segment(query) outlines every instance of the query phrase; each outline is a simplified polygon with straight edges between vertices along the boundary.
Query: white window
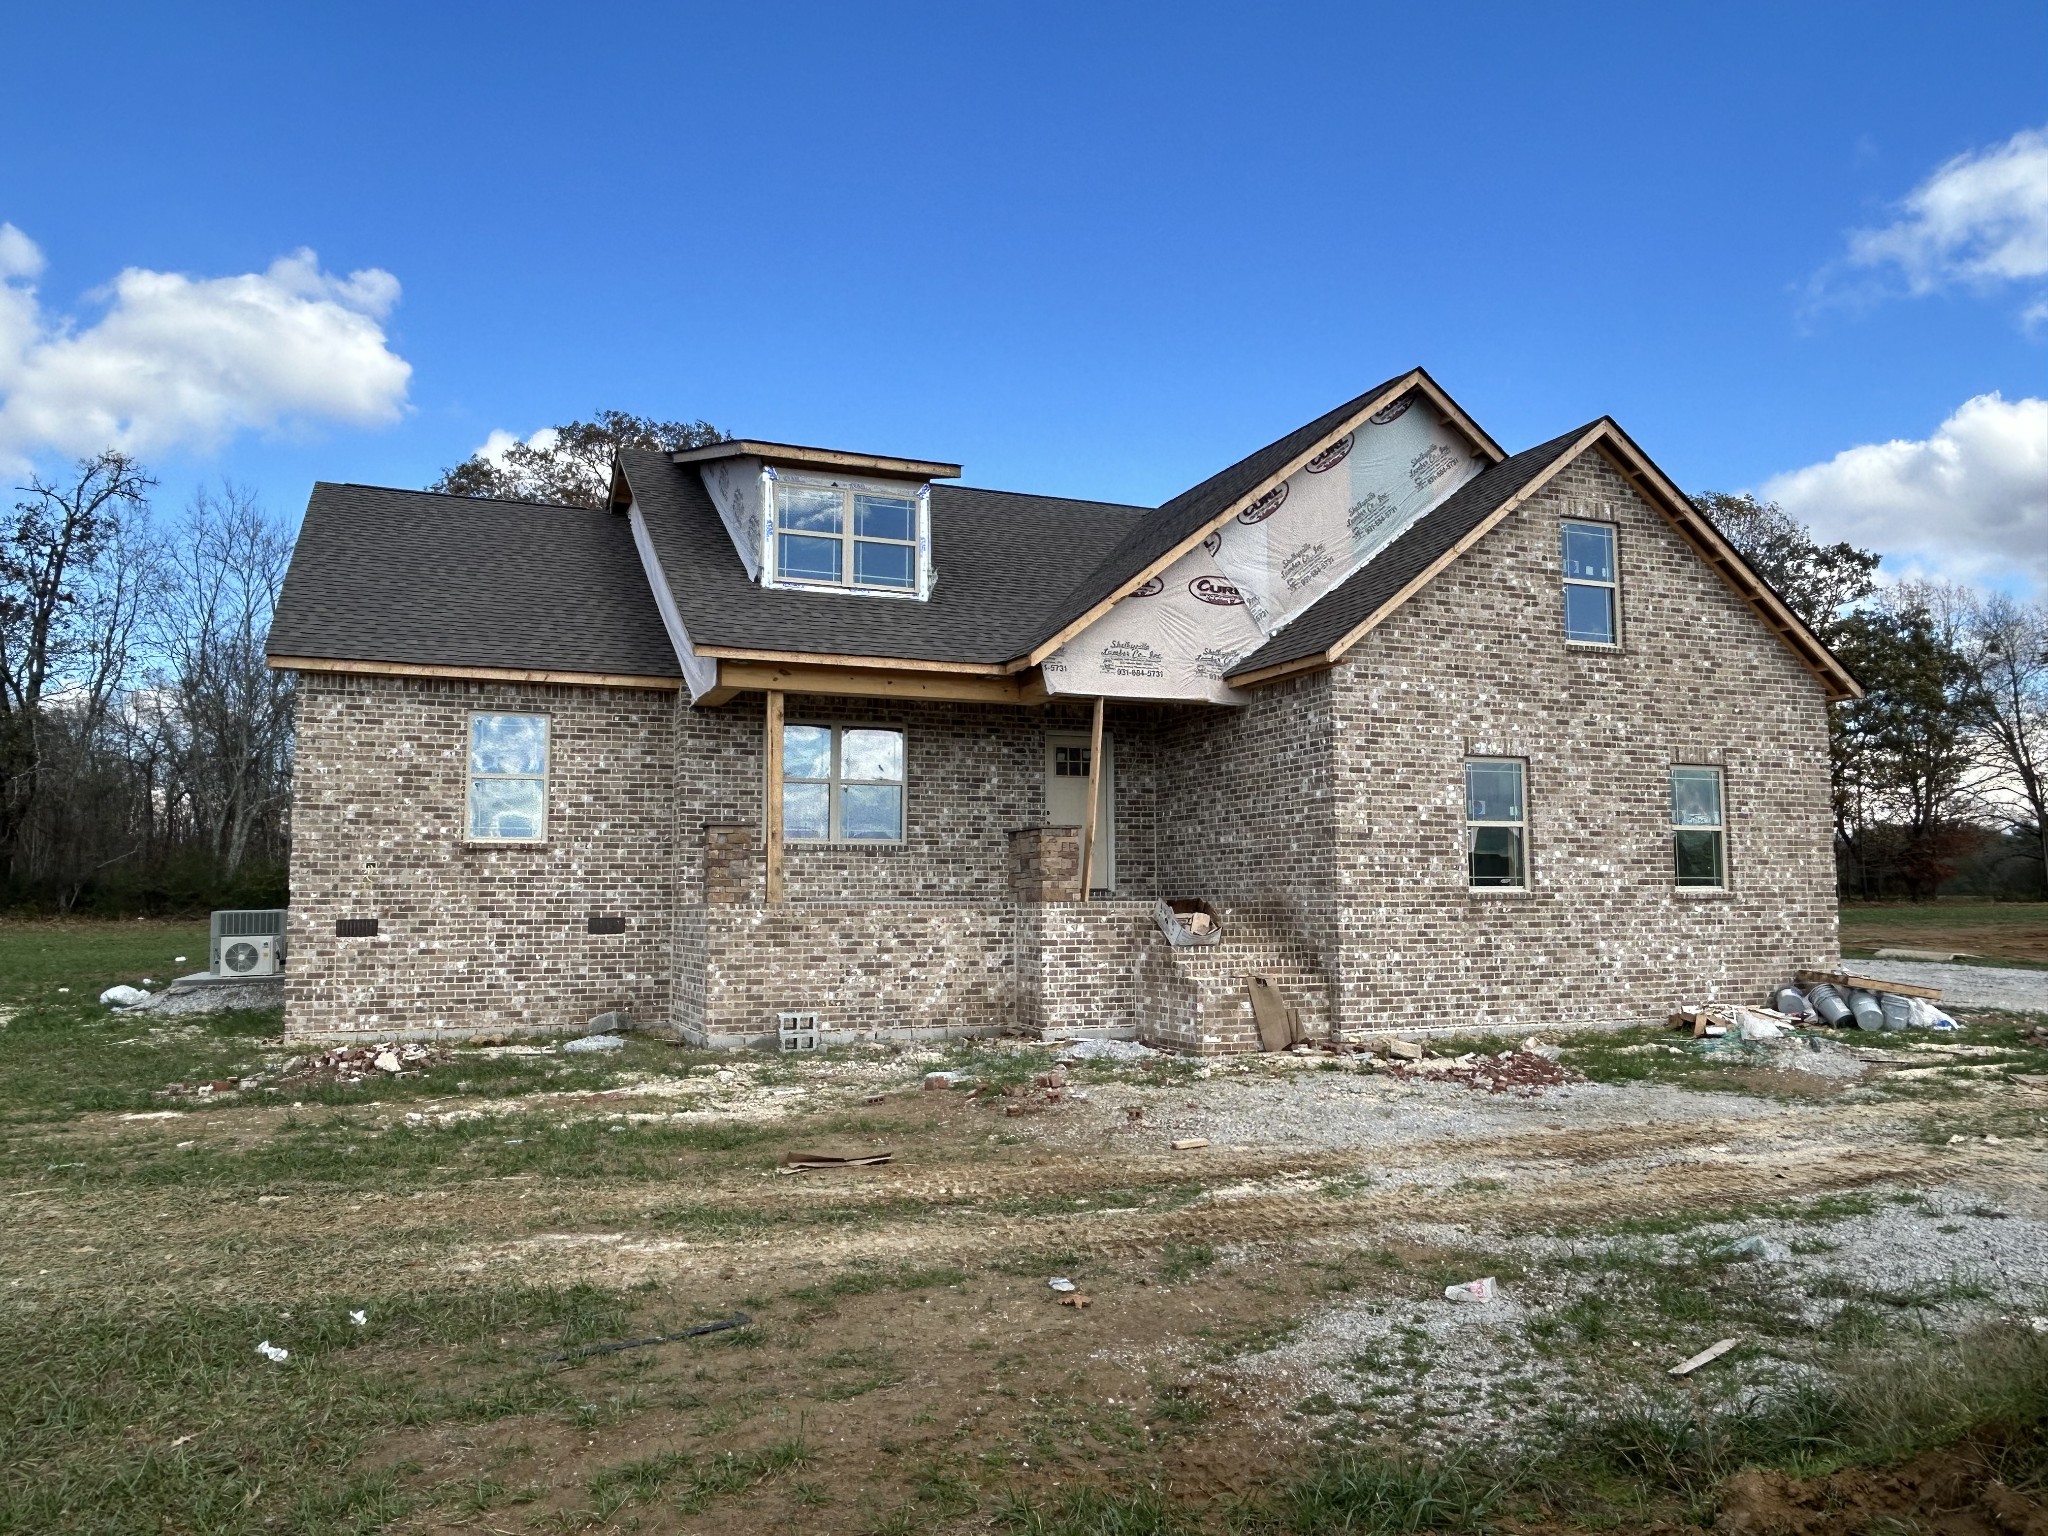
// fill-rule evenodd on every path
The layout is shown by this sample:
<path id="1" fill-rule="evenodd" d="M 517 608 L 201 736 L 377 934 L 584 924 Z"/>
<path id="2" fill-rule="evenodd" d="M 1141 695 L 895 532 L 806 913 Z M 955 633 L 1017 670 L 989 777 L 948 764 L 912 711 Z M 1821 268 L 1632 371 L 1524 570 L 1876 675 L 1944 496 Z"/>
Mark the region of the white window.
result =
<path id="1" fill-rule="evenodd" d="M 779 581 L 912 592 L 917 590 L 919 504 L 913 493 L 778 481 L 776 488 L 777 519 L 775 573 Z"/>
<path id="2" fill-rule="evenodd" d="M 1617 643 L 1617 597 L 1614 527 L 1604 523 L 1566 521 L 1562 525 L 1563 586 L 1566 639 L 1571 642 L 1612 646 Z"/>
<path id="3" fill-rule="evenodd" d="M 783 836 L 790 841 L 901 842 L 904 834 L 905 740 L 901 730 L 867 727 L 787 724 L 783 733 Z"/>
<path id="4" fill-rule="evenodd" d="M 1671 771 L 1671 814 L 1675 879 L 1677 886 L 1719 888 L 1725 884 L 1725 855 L 1721 769 L 1710 767 L 1674 767 Z"/>
<path id="5" fill-rule="evenodd" d="M 547 781 L 550 741 L 548 716 L 534 714 L 473 713 L 469 719 L 467 821 L 469 840 L 491 842 L 543 842 L 546 838 Z"/>
<path id="6" fill-rule="evenodd" d="M 1472 888 L 1525 888 L 1527 884 L 1524 764 L 1520 759 L 1468 759 L 1465 766 L 1468 878 Z"/>

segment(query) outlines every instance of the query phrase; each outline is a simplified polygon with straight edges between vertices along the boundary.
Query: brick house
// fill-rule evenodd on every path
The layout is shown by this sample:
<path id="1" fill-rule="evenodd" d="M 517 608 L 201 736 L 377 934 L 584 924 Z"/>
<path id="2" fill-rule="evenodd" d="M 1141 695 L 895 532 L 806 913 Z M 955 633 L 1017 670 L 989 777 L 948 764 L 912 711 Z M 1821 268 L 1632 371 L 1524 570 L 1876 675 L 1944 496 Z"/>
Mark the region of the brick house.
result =
<path id="1" fill-rule="evenodd" d="M 1270 975 L 1314 1035 L 1441 1023 L 1559 1024 L 1654 1015 L 1706 993 L 1747 996 L 1837 954 L 1825 705 L 1858 685 L 1610 418 L 1510 456 L 1420 369 L 1383 384 L 1153 509 L 959 487 L 957 465 L 741 440 L 679 453 L 622 452 L 602 511 L 325 483 L 315 488 L 270 639 L 271 664 L 300 673 L 287 1026 L 298 1037 L 572 1030 L 609 1011 L 716 1046 L 772 1041 L 783 1012 L 813 1013 L 826 1038 L 982 1029 L 1135 1027 L 1149 1042 L 1201 1053 L 1257 1048 L 1244 976 Z M 1221 944 L 1173 947 L 1153 918 L 1158 898 L 1202 899 L 1221 915 Z"/>

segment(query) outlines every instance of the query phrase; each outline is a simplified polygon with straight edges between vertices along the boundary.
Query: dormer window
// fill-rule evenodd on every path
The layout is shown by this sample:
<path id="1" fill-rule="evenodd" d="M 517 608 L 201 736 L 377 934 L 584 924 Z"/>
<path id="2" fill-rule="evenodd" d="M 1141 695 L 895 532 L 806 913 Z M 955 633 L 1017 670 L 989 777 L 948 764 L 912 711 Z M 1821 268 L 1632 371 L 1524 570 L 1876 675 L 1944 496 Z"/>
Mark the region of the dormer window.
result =
<path id="1" fill-rule="evenodd" d="M 806 484 L 783 478 L 776 483 L 776 536 L 775 569 L 777 581 L 911 592 L 917 588 L 918 506 L 916 496 L 874 489 Z"/>
<path id="2" fill-rule="evenodd" d="M 937 579 L 932 559 L 931 480 L 959 477 L 960 465 L 748 440 L 734 440 L 671 454 L 674 463 L 698 465 L 704 487 L 727 530 L 749 579 L 771 588 L 828 591 L 894 599 L 927 600 Z"/>

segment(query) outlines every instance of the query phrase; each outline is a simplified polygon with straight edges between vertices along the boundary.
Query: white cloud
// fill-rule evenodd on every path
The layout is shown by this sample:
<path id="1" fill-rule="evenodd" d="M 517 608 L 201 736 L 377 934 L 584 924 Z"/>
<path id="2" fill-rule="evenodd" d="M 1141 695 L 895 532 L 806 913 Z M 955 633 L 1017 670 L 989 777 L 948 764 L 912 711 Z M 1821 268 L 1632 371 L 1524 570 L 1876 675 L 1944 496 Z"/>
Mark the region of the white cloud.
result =
<path id="1" fill-rule="evenodd" d="M 522 440 L 512 433 L 503 429 L 492 429 L 484 443 L 473 450 L 473 457 L 481 458 L 500 468 L 504 467 L 506 453 L 512 448 L 521 444 Z M 525 446 L 544 451 L 553 448 L 559 437 L 559 432 L 554 427 L 543 427 L 524 440 Z"/>
<path id="2" fill-rule="evenodd" d="M 411 366 L 389 348 L 381 323 L 399 299 L 399 281 L 388 272 L 370 268 L 341 277 L 321 270 L 313 251 L 301 249 L 257 273 L 207 279 L 130 267 L 90 299 L 105 306 L 98 318 L 85 326 L 45 312 L 33 283 L 44 265 L 41 250 L 13 225 L 0 225 L 0 460 L 19 460 L 41 452 L 87 453 L 111 446 L 146 454 L 177 447 L 212 448 L 238 432 L 320 421 L 370 427 L 395 421 L 403 409 Z"/>
<path id="3" fill-rule="evenodd" d="M 1925 295 L 1956 287 L 1987 289 L 2048 278 L 2048 128 L 2022 130 L 2001 145 L 1949 159 L 1903 201 L 1897 219 L 1884 227 L 1850 233 L 1847 265 L 1898 277 L 1911 295 Z M 2038 295 L 2026 313 L 2031 317 L 2048 302 Z"/>
<path id="4" fill-rule="evenodd" d="M 1772 478 L 1760 490 L 1827 540 L 1844 539 L 1886 555 L 1886 567 L 1980 582 L 2020 576 L 2048 589 L 2048 400 L 2032 397 L 2009 402 L 1994 392 L 1967 400 L 1925 440 L 1897 440 L 1848 448 L 1830 460 Z"/>

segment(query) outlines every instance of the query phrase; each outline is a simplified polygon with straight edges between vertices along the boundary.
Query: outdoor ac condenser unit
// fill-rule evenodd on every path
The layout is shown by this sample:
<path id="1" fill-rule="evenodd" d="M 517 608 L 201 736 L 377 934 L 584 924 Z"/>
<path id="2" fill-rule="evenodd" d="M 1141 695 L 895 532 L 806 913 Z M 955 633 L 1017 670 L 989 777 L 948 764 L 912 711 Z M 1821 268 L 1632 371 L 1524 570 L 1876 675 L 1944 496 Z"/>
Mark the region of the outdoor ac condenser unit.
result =
<path id="1" fill-rule="evenodd" d="M 220 977 L 233 978 L 271 976 L 279 971 L 278 941 L 269 935 L 254 935 L 246 937 L 231 937 L 223 941 L 220 965 L 215 974 Z"/>
<path id="2" fill-rule="evenodd" d="M 287 956 L 286 909 L 232 909 L 215 911 L 211 915 L 210 971 L 214 976 L 273 975 L 285 969 Z M 244 963 L 240 966 L 230 964 L 227 951 L 239 942 L 252 947 L 250 954 L 237 951 L 236 958 Z M 261 969 L 249 968 L 261 964 Z"/>

